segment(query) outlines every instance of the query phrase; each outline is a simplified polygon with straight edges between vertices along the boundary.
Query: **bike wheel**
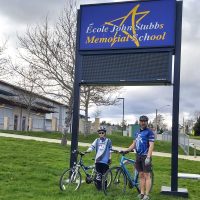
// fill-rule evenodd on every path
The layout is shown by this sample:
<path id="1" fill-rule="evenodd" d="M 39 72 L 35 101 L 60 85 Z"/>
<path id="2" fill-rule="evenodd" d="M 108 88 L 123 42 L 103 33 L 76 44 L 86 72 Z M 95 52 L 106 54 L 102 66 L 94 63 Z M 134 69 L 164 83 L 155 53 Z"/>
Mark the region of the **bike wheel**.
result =
<path id="1" fill-rule="evenodd" d="M 111 184 L 112 180 L 112 176 L 111 171 L 108 171 L 105 181 L 106 181 L 105 184 L 106 182 L 106 187 L 109 187 Z"/>
<path id="2" fill-rule="evenodd" d="M 154 174 L 153 169 L 150 173 L 151 180 L 151 184 L 150 193 L 153 189 L 154 181 Z"/>
<path id="3" fill-rule="evenodd" d="M 68 169 L 64 171 L 60 178 L 59 185 L 61 190 L 64 191 L 75 191 L 80 187 L 82 178 L 80 173 L 79 171 L 77 172 L 72 169 Z"/>
<path id="4" fill-rule="evenodd" d="M 103 182 L 102 183 L 104 194 L 107 195 L 116 196 L 116 194 L 124 194 L 126 189 L 126 185 L 127 181 L 126 176 L 124 172 L 121 167 L 111 167 L 106 173 L 103 178 Z"/>

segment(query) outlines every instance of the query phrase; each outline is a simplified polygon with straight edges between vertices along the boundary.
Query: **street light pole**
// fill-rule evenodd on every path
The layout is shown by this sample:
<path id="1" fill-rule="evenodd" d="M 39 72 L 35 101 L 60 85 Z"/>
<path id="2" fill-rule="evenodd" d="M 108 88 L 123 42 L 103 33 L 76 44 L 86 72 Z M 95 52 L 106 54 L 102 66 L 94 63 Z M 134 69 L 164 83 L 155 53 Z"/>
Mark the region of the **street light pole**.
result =
<path id="1" fill-rule="evenodd" d="M 155 135 L 157 139 L 157 125 L 158 127 L 157 122 L 157 113 L 158 109 L 156 109 L 156 124 Z"/>
<path id="2" fill-rule="evenodd" d="M 123 111 L 122 124 L 122 134 L 123 136 L 124 124 L 124 99 L 126 98 L 118 98 L 116 99 L 123 100 Z"/>

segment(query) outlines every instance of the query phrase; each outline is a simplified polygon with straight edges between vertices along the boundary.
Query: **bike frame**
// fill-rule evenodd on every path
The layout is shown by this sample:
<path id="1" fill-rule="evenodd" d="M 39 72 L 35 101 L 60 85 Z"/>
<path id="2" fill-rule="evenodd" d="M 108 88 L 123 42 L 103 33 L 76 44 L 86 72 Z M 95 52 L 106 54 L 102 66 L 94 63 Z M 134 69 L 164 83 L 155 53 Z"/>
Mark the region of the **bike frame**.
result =
<path id="1" fill-rule="evenodd" d="M 76 169 L 77 169 L 78 172 L 81 167 L 84 172 L 86 176 L 91 176 L 92 175 L 93 176 L 95 168 L 95 165 L 87 166 L 84 165 L 82 157 L 83 157 L 81 154 L 79 161 L 76 163 L 75 163 L 73 168 Z M 87 171 L 90 169 L 92 169 L 92 173 L 90 175 Z"/>
<path id="2" fill-rule="evenodd" d="M 134 171 L 134 176 L 131 175 L 129 171 L 126 167 L 126 164 L 132 164 L 134 167 L 135 162 L 136 161 L 128 158 L 127 158 L 123 155 L 122 154 L 120 161 L 120 165 L 127 177 L 132 186 L 134 186 L 138 185 L 137 179 L 138 173 L 136 169 Z"/>

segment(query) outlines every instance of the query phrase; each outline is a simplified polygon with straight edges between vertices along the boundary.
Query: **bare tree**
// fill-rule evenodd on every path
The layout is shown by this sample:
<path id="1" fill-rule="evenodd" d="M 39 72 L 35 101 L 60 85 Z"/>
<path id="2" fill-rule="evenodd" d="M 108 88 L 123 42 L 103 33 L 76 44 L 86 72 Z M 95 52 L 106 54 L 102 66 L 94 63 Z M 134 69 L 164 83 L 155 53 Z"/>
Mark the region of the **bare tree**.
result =
<path id="1" fill-rule="evenodd" d="M 93 117 L 95 118 L 99 118 L 101 115 L 101 109 L 100 111 L 98 107 L 93 113 Z"/>
<path id="2" fill-rule="evenodd" d="M 23 52 L 19 52 L 22 60 L 27 62 L 32 68 L 37 75 L 36 83 L 44 93 L 48 95 L 53 96 L 53 98 L 59 99 L 67 104 L 69 109 L 68 112 L 68 119 L 66 120 L 68 127 L 71 120 L 72 106 L 74 71 L 75 59 L 74 54 L 70 54 L 70 51 L 72 51 L 72 48 L 67 46 L 67 42 L 63 41 L 64 33 L 58 30 L 59 25 L 55 30 L 51 30 L 51 28 L 48 23 L 47 17 L 45 23 L 34 28 L 28 28 L 25 37 L 19 37 L 20 44 L 20 48 L 24 50 Z"/>
<path id="3" fill-rule="evenodd" d="M 81 92 L 81 109 L 84 110 L 85 116 L 85 127 L 84 134 L 85 134 L 89 133 L 88 126 L 89 128 L 88 121 L 88 117 L 89 119 L 88 113 L 89 107 L 92 105 L 100 106 L 101 105 L 107 106 L 116 104 L 117 103 L 117 99 L 118 93 L 120 87 L 110 87 L 90 86 L 83 86 Z"/>
<path id="4" fill-rule="evenodd" d="M 198 110 L 197 109 L 194 113 L 194 120 L 196 121 L 200 116 L 200 111 Z"/>
<path id="5" fill-rule="evenodd" d="M 7 74 L 7 64 L 9 60 L 5 54 L 6 46 L 6 42 L 4 42 L 4 43 L 0 45 L 0 77 L 1 77 Z"/>
<path id="6" fill-rule="evenodd" d="M 66 123 L 68 127 L 70 126 L 72 114 L 73 96 L 74 73 L 75 65 L 76 34 L 76 17 L 77 13 L 76 8 L 76 1 L 69 1 L 68 4 L 61 15 L 55 27 L 52 27 L 49 23 L 48 17 L 43 24 L 32 27 L 27 28 L 25 36 L 18 36 L 19 40 L 19 46 L 21 51 L 19 51 L 20 56 L 23 62 L 25 61 L 31 65 L 35 73 L 37 73 L 37 78 L 36 83 L 42 90 L 45 94 L 50 95 L 56 98 L 65 103 L 68 107 Z M 81 107 L 85 112 L 86 119 L 88 119 L 88 108 L 91 103 L 98 105 L 111 105 L 116 102 L 111 97 L 111 95 L 106 95 L 117 91 L 117 88 L 113 89 L 109 88 L 95 87 L 89 86 L 91 87 L 81 87 Z"/>
<path id="7" fill-rule="evenodd" d="M 166 126 L 168 125 L 164 124 L 164 120 L 165 120 L 163 116 L 164 115 L 158 114 L 157 117 L 157 121 L 156 118 L 154 118 L 152 123 L 155 128 L 156 128 L 157 125 L 157 130 L 160 131 L 162 129 L 166 129 Z"/>
<path id="8" fill-rule="evenodd" d="M 28 122 L 27 131 L 31 130 L 30 129 L 29 124 L 30 124 L 30 120 L 31 110 L 35 106 L 35 102 L 38 98 L 38 95 L 35 93 L 38 93 L 38 88 L 39 90 L 37 83 L 37 75 L 32 68 L 32 66 L 20 68 L 20 67 L 16 65 L 12 65 L 12 68 L 15 74 L 18 74 L 20 78 L 19 81 L 16 82 L 17 85 L 22 88 L 22 90 L 18 90 L 18 93 L 17 100 L 19 104 L 20 102 L 22 107 L 22 104 L 26 107 L 27 111 L 27 116 Z"/>

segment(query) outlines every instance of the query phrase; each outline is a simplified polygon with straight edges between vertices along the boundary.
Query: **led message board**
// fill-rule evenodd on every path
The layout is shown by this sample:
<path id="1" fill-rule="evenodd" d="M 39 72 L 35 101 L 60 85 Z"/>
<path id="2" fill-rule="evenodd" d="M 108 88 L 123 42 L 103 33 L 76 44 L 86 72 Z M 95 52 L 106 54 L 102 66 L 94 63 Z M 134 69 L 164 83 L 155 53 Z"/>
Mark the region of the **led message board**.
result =
<path id="1" fill-rule="evenodd" d="M 79 50 L 121 49 L 140 48 L 165 47 L 174 47 L 175 43 L 175 27 L 176 5 L 176 0 L 151 0 L 149 1 L 125 2 L 108 4 L 82 5 L 80 11 L 80 18 L 81 22 L 80 27 L 80 43 Z"/>
<path id="2" fill-rule="evenodd" d="M 111 55 L 113 54 L 105 55 L 88 55 L 83 56 L 82 61 L 82 71 L 81 84 L 98 85 L 98 84 L 117 85 L 144 85 L 148 84 L 153 85 L 165 85 L 171 83 L 171 76 L 172 52 L 154 52 L 152 53 L 145 53 L 125 54 Z"/>

